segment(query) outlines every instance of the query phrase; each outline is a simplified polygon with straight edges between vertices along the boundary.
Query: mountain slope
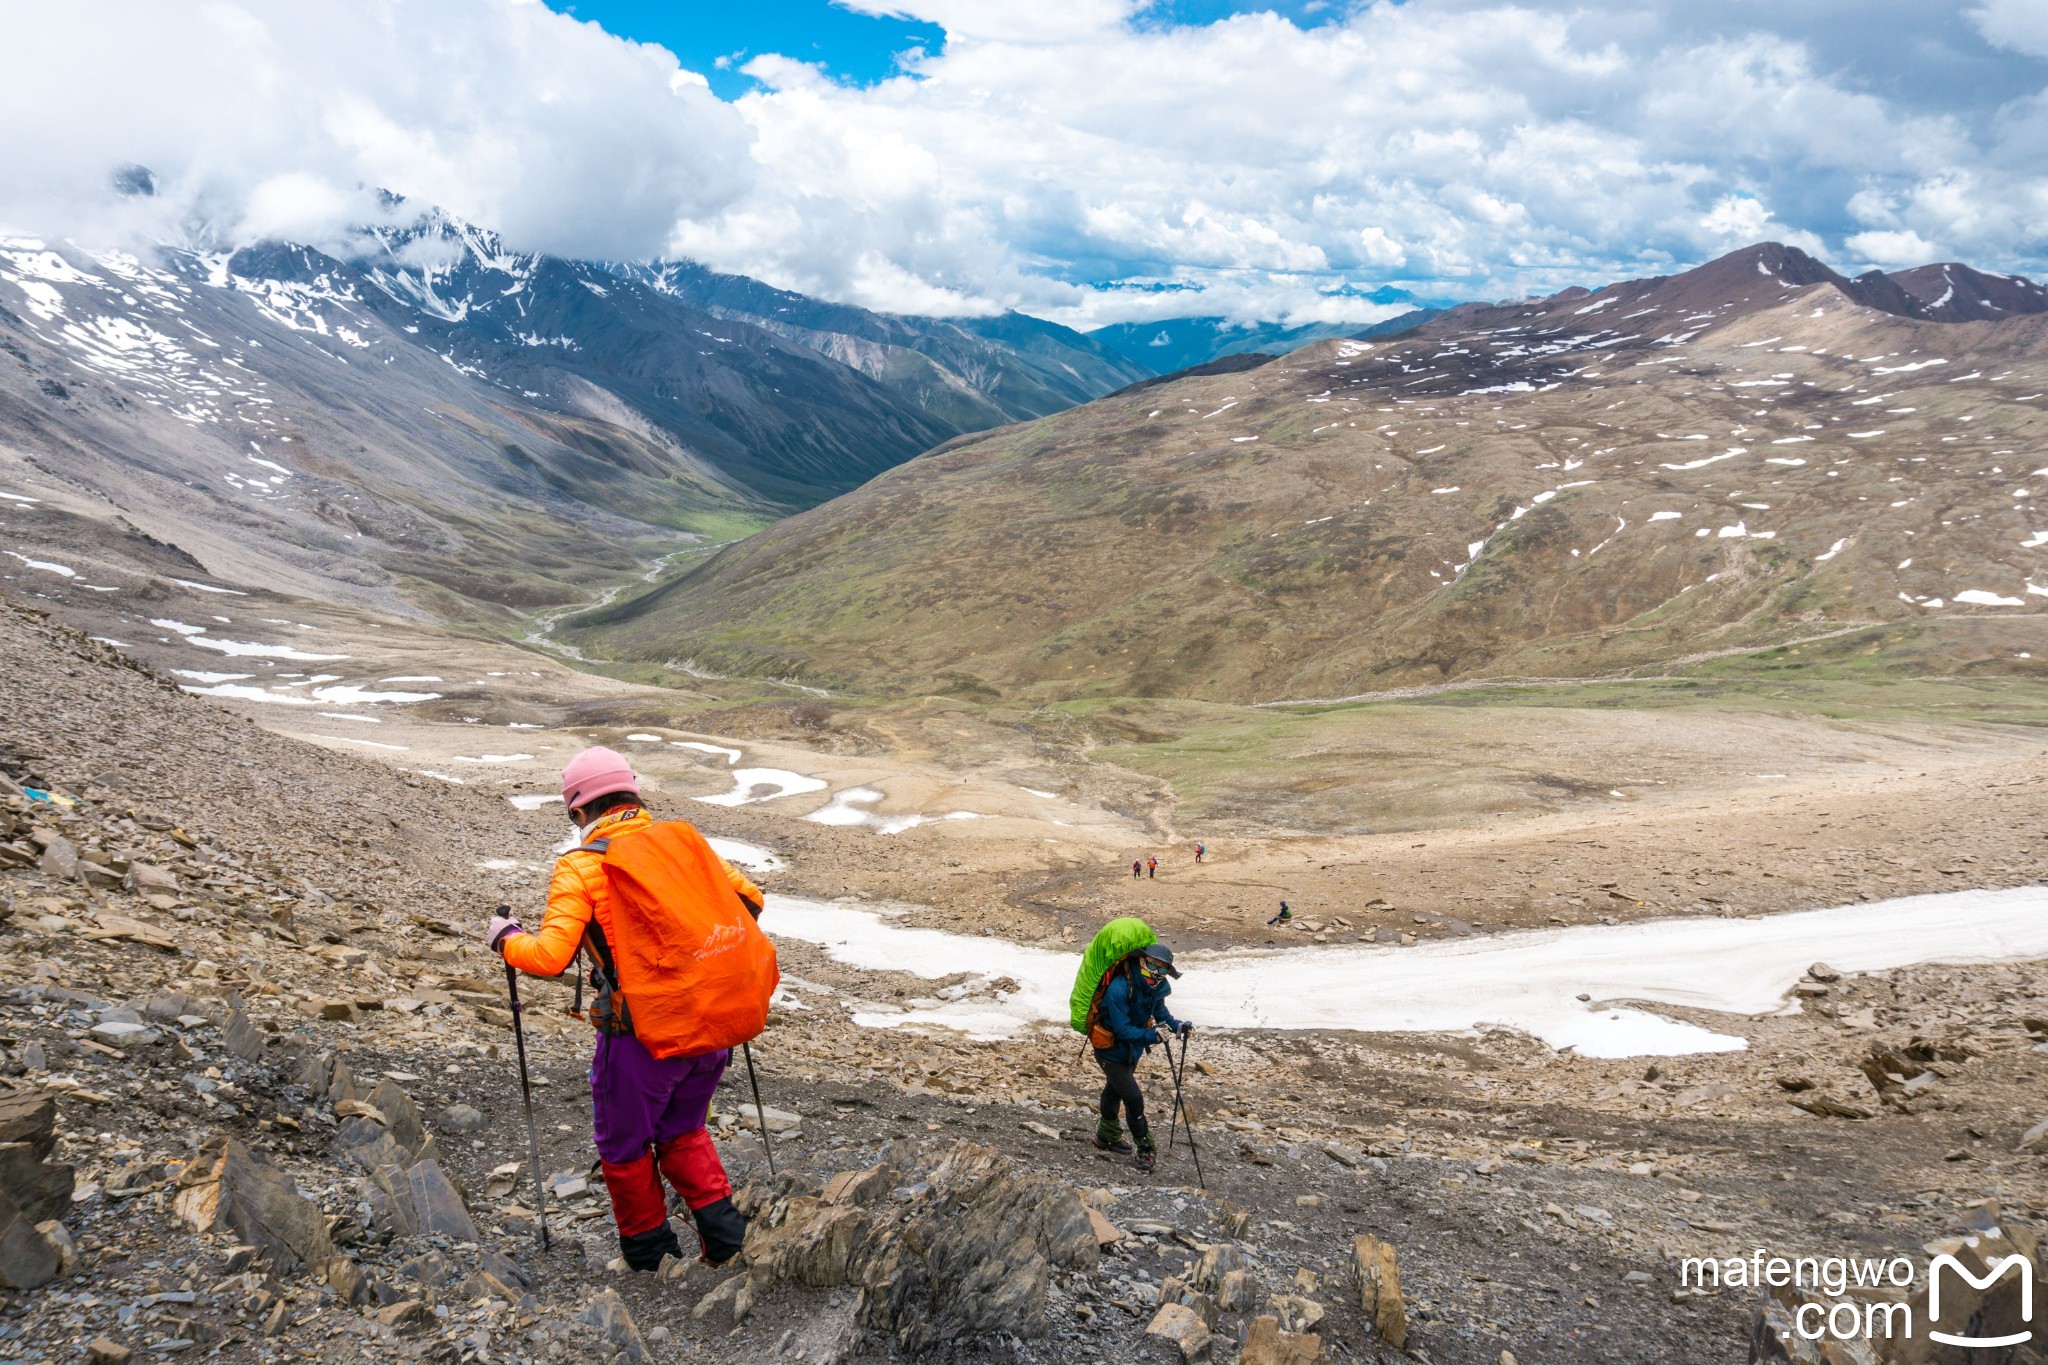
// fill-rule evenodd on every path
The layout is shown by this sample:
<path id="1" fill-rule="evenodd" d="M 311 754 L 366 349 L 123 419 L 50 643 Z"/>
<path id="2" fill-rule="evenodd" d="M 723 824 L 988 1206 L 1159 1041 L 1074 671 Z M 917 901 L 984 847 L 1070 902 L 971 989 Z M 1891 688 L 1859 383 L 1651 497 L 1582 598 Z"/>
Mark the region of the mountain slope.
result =
<path id="1" fill-rule="evenodd" d="M 0 244 L 0 494 L 66 507 L 171 547 L 190 562 L 185 572 L 414 613 L 425 607 L 454 616 L 577 599 L 587 583 L 629 571 L 640 556 L 750 529 L 772 514 L 764 501 L 644 422 L 635 428 L 571 409 L 543 410 L 385 322 L 355 282 L 315 272 L 301 282 L 234 275 L 227 258 L 174 257 L 162 266 L 108 252 L 97 258 L 19 240 Z M 156 569 L 154 552 L 138 541 L 137 560 Z"/>
<path id="2" fill-rule="evenodd" d="M 1888 277 L 1923 306 L 1924 315 L 1942 321 L 1990 320 L 2048 311 L 2048 288 L 2020 276 L 1992 275 L 1958 263 L 1942 263 L 1894 272 Z"/>
<path id="3" fill-rule="evenodd" d="M 1465 305 L 1392 342 L 1323 342 L 1246 374 L 1186 379 L 939 449 L 851 494 L 727 549 L 660 592 L 586 619 L 587 638 L 604 649 L 861 689 L 989 691 L 1034 697 L 1126 693 L 1244 701 L 1324 696 L 1482 676 L 1569 675 L 1647 666 L 1876 625 L 1895 665 L 2013 669 L 2043 635 L 2031 604 L 2048 593 L 2034 502 L 2048 487 L 2028 480 L 2047 432 L 2048 319 L 1949 324 L 1899 316 L 1904 290 L 1882 277 L 1848 281 L 1791 249 L 1765 243 L 1680 275 L 1509 306 Z M 1991 618 L 1968 655 L 1926 626 L 1960 616 Z"/>
<path id="4" fill-rule="evenodd" d="M 455 617 L 573 601 L 652 556 L 746 533 L 791 510 L 816 504 L 968 429 L 1056 409 L 1119 386 L 1137 373 L 1067 330 L 1015 317 L 968 326 L 868 314 L 778 294 L 783 306 L 847 331 L 932 340 L 954 369 L 893 346 L 935 376 L 922 398 L 916 385 L 883 383 L 831 349 L 710 309 L 628 269 L 508 251 L 494 234 L 432 210 L 363 231 L 341 256 L 282 242 L 225 252 L 187 244 L 139 256 L 25 239 L 0 240 L 0 466 L 35 467 L 208 567 L 315 596 L 368 598 L 387 610 L 430 610 Z M 47 483 L 6 485 L 23 496 L 52 491 Z"/>
<path id="5" fill-rule="evenodd" d="M 864 373 L 960 432 L 1043 416 L 1089 400 L 1153 373 L 1081 334 L 1016 312 L 988 318 L 937 319 L 881 314 L 780 290 L 746 277 L 716 273 L 691 262 L 662 262 L 647 266 L 617 265 L 615 271 L 720 317 L 745 321 L 814 349 Z"/>
<path id="6" fill-rule="evenodd" d="M 425 348 L 464 375 L 493 384 L 525 405 L 617 421 L 619 405 L 762 504 L 799 507 L 847 489 L 957 431 L 846 368 L 751 326 L 717 318 L 591 265 L 542 256 L 507 256 L 483 233 L 446 264 L 418 265 L 420 238 L 408 233 L 357 263 L 345 263 L 305 248 L 276 245 L 239 251 L 226 262 L 227 278 L 251 286 L 315 289 L 383 319 L 393 340 Z"/>

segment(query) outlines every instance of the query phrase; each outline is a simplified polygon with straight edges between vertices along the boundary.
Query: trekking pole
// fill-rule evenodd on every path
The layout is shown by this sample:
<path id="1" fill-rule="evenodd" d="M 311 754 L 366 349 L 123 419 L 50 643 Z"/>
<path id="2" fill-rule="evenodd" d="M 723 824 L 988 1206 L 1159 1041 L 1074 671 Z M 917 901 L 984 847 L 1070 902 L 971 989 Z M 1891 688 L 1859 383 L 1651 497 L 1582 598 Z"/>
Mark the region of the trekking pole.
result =
<path id="1" fill-rule="evenodd" d="M 545 1190 L 542 1182 L 541 1161 L 534 1115 L 522 1021 L 522 1005 L 518 994 L 516 969 L 508 962 L 505 967 L 516 1045 L 531 1160 L 537 1195 L 536 1220 L 543 1251 L 550 1249 L 550 1240 L 545 1221 Z"/>
<path id="2" fill-rule="evenodd" d="M 776 1172 L 765 1114 L 749 1042 L 742 1042 L 742 1050 L 746 1063 L 753 1096 L 756 1106 L 761 1138 L 771 1177 Z"/>
<path id="3" fill-rule="evenodd" d="M 1179 1095 L 1180 1089 L 1180 1067 L 1176 1065 L 1170 1040 L 1167 1045 L 1166 1060 L 1175 1088 L 1176 1101 L 1170 1114 L 1169 1139 L 1169 1154 L 1173 1150 L 1180 1113 Z"/>
<path id="4" fill-rule="evenodd" d="M 1198 1179 L 1198 1188 L 1206 1189 L 1206 1182 L 1201 1169 L 1192 1116 L 1186 1113 L 1184 1100 L 1182 1094 L 1181 1077 L 1185 1070 L 1188 1035 L 1184 1033 L 1182 1039 L 1180 1066 L 1174 1073 L 1175 1085 L 1175 1106 L 1177 1114 L 1186 1117 L 1189 1128 L 1190 1149 L 1194 1162 Z"/>

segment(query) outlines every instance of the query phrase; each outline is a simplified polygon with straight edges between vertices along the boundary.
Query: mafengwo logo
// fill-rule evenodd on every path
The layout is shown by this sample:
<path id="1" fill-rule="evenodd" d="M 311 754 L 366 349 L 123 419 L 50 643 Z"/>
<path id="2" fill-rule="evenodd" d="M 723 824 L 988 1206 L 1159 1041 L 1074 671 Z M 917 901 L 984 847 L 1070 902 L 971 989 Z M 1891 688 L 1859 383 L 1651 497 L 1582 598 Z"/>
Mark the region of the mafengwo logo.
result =
<path id="1" fill-rule="evenodd" d="M 1905 1297 L 1919 1281 L 1916 1265 L 1907 1258 L 1784 1258 L 1758 1248 L 1750 1258 L 1685 1258 L 1680 1265 L 1680 1285 L 1702 1288 L 1791 1288 L 1812 1294 L 1789 1308 L 1790 1328 L 1779 1328 L 1781 1336 L 1815 1343 L 1824 1340 L 1878 1342 L 1915 1339 L 1917 1327 L 1928 1341 L 1966 1349 L 1997 1349 L 2048 1340 L 2048 1331 L 2037 1330 L 2034 1315 L 2035 1265 L 2030 1257 L 2017 1251 L 1995 1258 L 1982 1254 L 1983 1242 L 2002 1239 L 1996 1229 L 1962 1240 L 1984 1267 L 1981 1275 L 1950 1251 L 1934 1254 L 1928 1264 L 1924 1323 L 1917 1322 L 1914 1307 Z M 2017 1283 L 2017 1324 L 2013 1322 L 2012 1297 L 1997 1298 L 2008 1277 Z M 1992 1322 L 2021 1330 L 1995 1331 Z"/>
<path id="2" fill-rule="evenodd" d="M 1987 1348 L 2017 1345 L 2032 1342 L 2034 1266 L 2026 1256 L 2016 1253 L 1990 1263 L 1982 1277 L 1975 1275 L 1952 1255 L 1944 1254 L 1934 1256 L 1929 1267 L 1928 1338 L 1939 1343 L 1968 1348 Z M 1987 1291 L 2010 1270 L 2019 1277 L 2022 1321 L 2029 1324 L 2029 1329 L 1994 1337 L 1955 1334 L 1937 1328 L 1942 1319 L 1941 1301 L 1944 1269 L 1951 1271 L 1976 1290 Z"/>

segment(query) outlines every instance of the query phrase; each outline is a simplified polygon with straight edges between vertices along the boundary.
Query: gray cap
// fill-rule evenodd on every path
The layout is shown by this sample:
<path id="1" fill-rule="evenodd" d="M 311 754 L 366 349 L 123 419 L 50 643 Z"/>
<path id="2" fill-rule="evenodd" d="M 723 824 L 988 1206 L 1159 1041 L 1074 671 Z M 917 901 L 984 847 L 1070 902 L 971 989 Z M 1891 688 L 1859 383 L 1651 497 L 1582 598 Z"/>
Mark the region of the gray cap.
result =
<path id="1" fill-rule="evenodd" d="M 1155 943 L 1144 948 L 1141 955 L 1153 961 L 1159 969 L 1175 979 L 1181 976 L 1181 972 L 1174 964 L 1174 954 L 1170 947 L 1159 943 Z"/>

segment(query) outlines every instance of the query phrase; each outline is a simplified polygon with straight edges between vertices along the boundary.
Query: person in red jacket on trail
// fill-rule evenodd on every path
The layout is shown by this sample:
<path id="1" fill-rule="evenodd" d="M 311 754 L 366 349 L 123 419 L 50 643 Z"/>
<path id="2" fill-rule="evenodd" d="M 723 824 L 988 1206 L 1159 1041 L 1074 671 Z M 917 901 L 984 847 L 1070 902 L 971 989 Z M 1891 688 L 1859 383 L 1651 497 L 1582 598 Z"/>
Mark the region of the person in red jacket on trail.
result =
<path id="1" fill-rule="evenodd" d="M 631 1021 L 603 1020 L 595 1009 L 589 1017 L 599 1029 L 590 1073 L 595 1143 L 611 1200 L 623 1258 L 633 1270 L 655 1271 L 665 1255 L 681 1256 L 680 1242 L 668 1221 L 663 1176 L 691 1210 L 706 1262 L 720 1265 L 741 1251 L 748 1223 L 731 1202 L 731 1186 L 706 1126 L 711 1100 L 730 1059 L 729 1047 L 692 1056 L 656 1057 L 633 1031 Z M 552 875 L 545 917 L 537 934 L 502 913 L 490 921 L 489 944 L 513 967 L 539 977 L 558 977 L 587 950 L 593 984 L 602 983 L 601 970 L 617 976 L 610 955 L 620 944 L 603 851 L 609 841 L 648 830 L 655 822 L 640 803 L 638 781 L 626 759 L 611 749 L 595 746 L 576 755 L 563 771 L 563 801 L 585 841 L 559 858 Z M 710 854 L 751 915 L 758 917 L 764 894 L 750 879 Z"/>

